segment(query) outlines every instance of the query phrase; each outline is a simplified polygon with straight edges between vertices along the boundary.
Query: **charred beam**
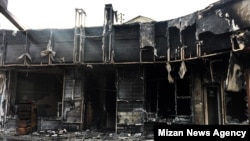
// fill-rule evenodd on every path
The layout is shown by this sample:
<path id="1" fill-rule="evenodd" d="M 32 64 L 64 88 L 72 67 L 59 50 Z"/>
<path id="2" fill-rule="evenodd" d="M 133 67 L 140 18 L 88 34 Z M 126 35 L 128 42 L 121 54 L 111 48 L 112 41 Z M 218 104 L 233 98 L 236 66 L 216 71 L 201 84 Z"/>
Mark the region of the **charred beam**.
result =
<path id="1" fill-rule="evenodd" d="M 15 26 L 16 26 L 17 29 L 22 30 L 26 30 L 26 27 L 20 24 L 20 23 L 16 17 L 8 10 L 7 11 L 8 1 L 1 0 L 0 3 L 1 1 L 0 8 L 0 12 Z"/>

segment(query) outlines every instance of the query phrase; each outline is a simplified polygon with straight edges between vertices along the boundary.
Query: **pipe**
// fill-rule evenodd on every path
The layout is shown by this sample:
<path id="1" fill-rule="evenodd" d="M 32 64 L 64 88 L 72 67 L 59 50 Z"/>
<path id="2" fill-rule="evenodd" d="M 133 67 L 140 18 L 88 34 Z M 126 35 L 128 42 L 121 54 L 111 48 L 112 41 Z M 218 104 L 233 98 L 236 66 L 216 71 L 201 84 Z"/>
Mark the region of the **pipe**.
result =
<path id="1" fill-rule="evenodd" d="M 22 30 L 26 30 L 26 28 L 18 22 L 17 18 L 9 11 L 6 9 L 1 5 L 0 6 L 0 12 L 15 26 L 16 26 L 17 29 Z"/>

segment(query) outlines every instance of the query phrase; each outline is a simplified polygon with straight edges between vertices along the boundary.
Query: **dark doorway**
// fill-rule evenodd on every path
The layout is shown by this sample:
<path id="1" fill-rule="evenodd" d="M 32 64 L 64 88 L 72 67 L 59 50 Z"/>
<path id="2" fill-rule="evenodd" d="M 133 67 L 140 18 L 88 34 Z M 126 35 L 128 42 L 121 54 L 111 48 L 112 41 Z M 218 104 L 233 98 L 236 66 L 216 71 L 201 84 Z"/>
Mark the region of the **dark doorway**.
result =
<path id="1" fill-rule="evenodd" d="M 149 112 L 149 114 L 152 114 L 153 118 L 169 119 L 174 118 L 175 114 L 175 87 L 174 83 L 169 83 L 168 79 L 168 73 L 165 67 L 166 67 L 165 64 L 159 64 L 161 65 L 156 65 L 152 66 L 150 65 L 146 67 L 146 100 L 145 104 L 147 112 Z M 154 116 L 156 116 L 158 117 L 154 117 Z"/>
<path id="2" fill-rule="evenodd" d="M 85 89 L 85 120 L 85 129 L 104 130 L 115 130 L 115 126 L 116 106 L 116 100 L 115 75 L 115 71 L 88 71 L 90 72 L 86 72 Z"/>
<path id="3" fill-rule="evenodd" d="M 218 111 L 219 113 L 218 106 L 219 108 L 218 99 L 219 95 L 218 92 L 218 88 L 216 87 L 207 87 L 207 110 L 208 124 L 211 125 L 218 125 L 219 123 L 219 116 Z"/>

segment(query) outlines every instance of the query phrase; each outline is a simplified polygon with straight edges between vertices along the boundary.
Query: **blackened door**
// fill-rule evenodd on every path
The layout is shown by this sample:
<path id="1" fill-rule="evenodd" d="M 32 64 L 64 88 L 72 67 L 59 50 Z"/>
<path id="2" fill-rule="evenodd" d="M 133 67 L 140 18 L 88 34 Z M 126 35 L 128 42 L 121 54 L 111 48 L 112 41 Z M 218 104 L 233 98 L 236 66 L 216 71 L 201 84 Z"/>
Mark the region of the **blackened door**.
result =
<path id="1" fill-rule="evenodd" d="M 218 88 L 216 87 L 207 87 L 207 117 L 208 121 L 207 119 L 209 125 L 218 125 L 219 123 L 219 97 Z"/>

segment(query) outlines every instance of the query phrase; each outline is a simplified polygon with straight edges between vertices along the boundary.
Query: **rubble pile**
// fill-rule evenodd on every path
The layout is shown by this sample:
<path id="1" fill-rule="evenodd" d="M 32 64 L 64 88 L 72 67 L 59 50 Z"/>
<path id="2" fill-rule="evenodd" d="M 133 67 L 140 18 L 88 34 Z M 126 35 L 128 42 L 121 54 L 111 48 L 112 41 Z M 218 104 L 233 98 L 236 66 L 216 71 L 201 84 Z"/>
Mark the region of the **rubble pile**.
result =
<path id="1" fill-rule="evenodd" d="M 83 131 L 69 132 L 65 129 L 51 130 L 47 130 L 35 131 L 30 134 L 26 135 L 19 135 L 15 133 L 15 129 L 12 130 L 10 129 L 6 130 L 1 130 L 0 135 L 0 139 L 7 140 L 16 140 L 20 141 L 20 140 L 24 141 L 28 140 L 37 141 L 51 141 L 49 140 L 57 141 L 104 141 L 102 140 L 109 141 L 146 141 L 153 141 L 153 134 L 144 135 L 141 133 L 127 133 L 123 132 L 118 134 L 119 133 L 106 132 L 102 132 L 87 130 Z"/>

